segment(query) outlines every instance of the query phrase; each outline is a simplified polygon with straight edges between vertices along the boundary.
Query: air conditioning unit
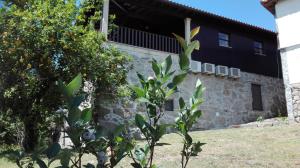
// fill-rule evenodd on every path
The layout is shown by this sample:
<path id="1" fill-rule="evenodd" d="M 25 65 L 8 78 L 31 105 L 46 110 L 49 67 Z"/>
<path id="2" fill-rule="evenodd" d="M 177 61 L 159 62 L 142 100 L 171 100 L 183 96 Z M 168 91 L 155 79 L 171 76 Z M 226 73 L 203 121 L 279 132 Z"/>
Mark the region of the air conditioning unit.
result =
<path id="1" fill-rule="evenodd" d="M 221 77 L 228 76 L 228 67 L 227 66 L 223 66 L 219 65 L 220 66 L 216 66 L 216 75 L 219 76 L 223 76 Z"/>
<path id="2" fill-rule="evenodd" d="M 229 77 L 236 79 L 241 77 L 241 74 L 240 69 L 236 68 L 230 68 L 229 71 Z"/>
<path id="3" fill-rule="evenodd" d="M 195 61 L 192 60 L 190 65 L 191 67 L 190 68 L 193 73 L 200 73 L 201 71 L 201 62 Z"/>
<path id="4" fill-rule="evenodd" d="M 215 65 L 213 64 L 208 63 L 204 63 L 202 66 L 202 72 L 206 74 L 215 74 Z"/>

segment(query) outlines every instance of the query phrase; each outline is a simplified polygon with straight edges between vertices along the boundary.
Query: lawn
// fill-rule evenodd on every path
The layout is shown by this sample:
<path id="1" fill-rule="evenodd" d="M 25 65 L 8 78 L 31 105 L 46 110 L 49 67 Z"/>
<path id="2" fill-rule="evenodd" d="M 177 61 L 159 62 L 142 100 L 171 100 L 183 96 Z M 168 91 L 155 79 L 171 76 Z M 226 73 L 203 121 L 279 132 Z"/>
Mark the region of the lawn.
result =
<path id="1" fill-rule="evenodd" d="M 194 139 L 201 140 L 201 142 L 208 143 L 203 147 L 203 151 L 196 157 L 191 160 L 189 167 L 194 168 L 238 168 L 269 167 L 276 168 L 289 167 L 293 168 L 300 167 L 300 124 L 296 125 L 289 125 L 259 128 L 242 128 L 196 132 L 193 133 Z M 163 137 L 161 142 L 162 146 L 157 147 L 156 153 L 157 155 L 155 162 L 161 167 L 170 168 L 180 167 L 180 158 L 178 153 L 181 147 L 181 140 L 179 136 L 175 134 L 170 134 Z M 0 159 L 0 167 L 11 168 L 15 167 L 12 163 L 8 163 L 5 159 Z M 119 168 L 126 168 L 130 167 L 128 160 L 126 159 L 120 163 Z M 95 158 L 85 158 L 85 160 L 90 160 Z"/>

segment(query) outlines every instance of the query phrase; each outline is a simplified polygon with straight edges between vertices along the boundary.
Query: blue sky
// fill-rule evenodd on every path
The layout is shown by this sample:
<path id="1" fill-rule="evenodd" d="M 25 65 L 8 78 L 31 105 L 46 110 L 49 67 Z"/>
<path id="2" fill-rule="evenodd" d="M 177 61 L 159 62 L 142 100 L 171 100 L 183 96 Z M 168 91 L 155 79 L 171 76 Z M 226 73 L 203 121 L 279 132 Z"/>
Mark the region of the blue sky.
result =
<path id="1" fill-rule="evenodd" d="M 220 15 L 237 20 L 250 24 L 264 28 L 274 31 L 276 30 L 275 25 L 275 21 L 273 15 L 270 13 L 261 5 L 259 0 L 172 0 L 172 1 L 187 5 L 192 7 Z"/>

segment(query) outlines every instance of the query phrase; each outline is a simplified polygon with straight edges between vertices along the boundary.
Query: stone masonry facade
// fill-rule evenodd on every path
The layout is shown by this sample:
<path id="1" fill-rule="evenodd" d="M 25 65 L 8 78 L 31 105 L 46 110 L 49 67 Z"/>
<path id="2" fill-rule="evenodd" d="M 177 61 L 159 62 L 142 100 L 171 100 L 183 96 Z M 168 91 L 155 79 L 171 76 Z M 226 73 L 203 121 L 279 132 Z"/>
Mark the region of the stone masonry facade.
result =
<path id="1" fill-rule="evenodd" d="M 300 84 L 293 84 L 292 87 L 292 94 L 293 108 L 294 116 L 296 121 L 299 122 L 300 122 Z"/>
<path id="2" fill-rule="evenodd" d="M 224 128 L 233 125 L 241 124 L 256 121 L 258 117 L 269 118 L 285 114 L 286 112 L 285 97 L 283 80 L 278 78 L 269 77 L 261 75 L 241 72 L 241 78 L 236 80 L 225 77 L 217 77 L 213 75 L 207 75 L 200 73 L 195 74 L 191 72 L 184 83 L 179 88 L 179 93 L 176 93 L 173 98 L 174 106 L 174 111 L 167 111 L 162 121 L 165 123 L 173 123 L 177 115 L 179 97 L 183 97 L 187 101 L 193 92 L 197 79 L 200 79 L 206 89 L 204 95 L 205 102 L 200 106 L 203 113 L 202 117 L 196 125 L 195 129 L 200 130 L 209 129 Z M 178 60 L 178 55 L 147 49 L 121 44 L 113 44 L 122 51 L 126 52 L 133 57 L 133 68 L 129 73 L 128 78 L 129 84 L 139 84 L 138 80 L 136 76 L 136 71 L 147 76 L 154 76 L 149 63 L 153 58 L 159 61 L 164 60 L 167 56 L 172 55 L 173 64 L 174 70 L 179 69 Z M 119 102 L 112 105 L 108 102 L 105 101 L 99 104 L 99 112 L 103 117 L 106 115 L 110 116 L 116 120 L 120 120 L 119 115 L 123 118 L 122 120 L 127 121 L 133 119 L 135 114 L 145 112 L 145 107 L 134 102 L 121 103 Z M 254 111 L 252 107 L 252 98 L 251 85 L 253 84 L 257 84 L 261 86 L 262 93 L 263 111 Z"/>

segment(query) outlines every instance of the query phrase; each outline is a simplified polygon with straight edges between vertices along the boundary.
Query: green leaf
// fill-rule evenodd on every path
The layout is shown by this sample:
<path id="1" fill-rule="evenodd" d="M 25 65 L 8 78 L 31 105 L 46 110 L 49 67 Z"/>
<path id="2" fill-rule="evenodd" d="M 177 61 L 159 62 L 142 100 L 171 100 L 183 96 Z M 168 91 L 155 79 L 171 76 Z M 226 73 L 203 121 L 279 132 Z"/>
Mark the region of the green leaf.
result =
<path id="1" fill-rule="evenodd" d="M 79 74 L 66 86 L 65 90 L 66 89 L 67 96 L 69 97 L 73 96 L 78 93 L 81 87 L 82 83 L 82 76 L 83 75 Z"/>
<path id="2" fill-rule="evenodd" d="M 146 122 L 143 116 L 139 114 L 136 114 L 135 117 L 135 122 L 137 127 L 142 130 L 144 127 Z"/>
<path id="3" fill-rule="evenodd" d="M 137 75 L 142 86 L 144 86 L 145 82 L 145 80 L 144 76 L 139 73 L 137 73 Z"/>
<path id="4" fill-rule="evenodd" d="M 186 105 L 183 98 L 181 96 L 179 100 L 179 105 L 181 110 L 185 108 Z"/>
<path id="5" fill-rule="evenodd" d="M 147 109 L 149 113 L 149 117 L 152 118 L 156 117 L 157 115 L 156 106 L 149 104 L 147 107 Z"/>
<path id="6" fill-rule="evenodd" d="M 60 161 L 60 165 L 61 163 L 62 167 L 67 168 L 69 167 L 70 157 L 71 159 L 72 154 L 70 150 L 63 150 L 59 157 Z"/>
<path id="7" fill-rule="evenodd" d="M 202 115 L 202 111 L 200 110 L 198 110 L 192 113 L 194 114 L 191 114 L 198 118 Z"/>
<path id="8" fill-rule="evenodd" d="M 174 94 L 176 92 L 177 88 L 176 87 L 171 89 L 166 93 L 166 98 L 168 98 Z"/>
<path id="9" fill-rule="evenodd" d="M 131 89 L 135 92 L 138 97 L 144 97 L 145 95 L 145 93 L 143 89 L 137 86 L 131 86 Z"/>
<path id="10" fill-rule="evenodd" d="M 116 137 L 115 138 L 115 142 L 120 143 L 123 141 L 123 138 L 119 136 L 118 136 Z"/>
<path id="11" fill-rule="evenodd" d="M 196 88 L 200 87 L 202 84 L 201 80 L 199 78 L 196 83 Z"/>
<path id="12" fill-rule="evenodd" d="M 177 75 L 174 77 L 172 82 L 174 86 L 177 86 L 183 82 L 187 75 L 187 73 L 183 73 L 178 75 Z"/>
<path id="13" fill-rule="evenodd" d="M 184 135 L 185 139 L 186 142 L 188 147 L 190 147 L 191 146 L 193 141 L 192 137 L 188 134 L 187 133 Z"/>
<path id="14" fill-rule="evenodd" d="M 202 111 L 201 110 L 197 110 L 198 111 L 194 111 L 192 114 L 191 118 L 193 121 L 194 122 L 199 118 L 201 117 L 202 113 Z"/>
<path id="15" fill-rule="evenodd" d="M 158 64 L 156 60 L 153 60 L 152 63 L 152 68 L 156 76 L 156 77 L 160 77 L 161 73 L 161 69 Z"/>
<path id="16" fill-rule="evenodd" d="M 184 135 L 187 133 L 186 128 L 186 127 L 183 121 L 177 121 L 176 124 L 177 124 L 177 128 L 181 134 L 182 133 Z"/>
<path id="17" fill-rule="evenodd" d="M 172 71 L 172 72 L 165 74 L 165 76 L 163 77 L 161 82 L 164 83 L 166 83 L 168 81 L 170 81 L 168 80 L 172 77 L 170 76 L 173 76 L 176 71 Z"/>
<path id="18" fill-rule="evenodd" d="M 173 34 L 181 46 L 184 50 L 187 48 L 187 43 L 184 38 L 174 33 Z"/>
<path id="19" fill-rule="evenodd" d="M 189 57 L 189 55 L 182 53 L 180 54 L 179 55 L 179 62 L 180 68 L 183 72 L 184 71 L 189 69 L 190 62 Z"/>
<path id="20" fill-rule="evenodd" d="M 168 74 L 171 68 L 172 64 L 172 58 L 173 57 L 169 56 L 165 59 L 164 64 L 166 65 L 165 70 L 165 72 L 163 73 Z"/>
<path id="21" fill-rule="evenodd" d="M 91 121 L 92 117 L 92 110 L 90 109 L 86 109 L 82 111 L 81 118 L 84 122 L 85 123 L 87 123 Z"/>
<path id="22" fill-rule="evenodd" d="M 201 81 L 198 79 L 196 85 L 196 89 L 193 95 L 195 99 L 196 98 L 197 99 L 201 97 L 203 94 L 204 89 L 203 89 Z"/>
<path id="23" fill-rule="evenodd" d="M 145 103 L 152 104 L 147 98 L 141 97 L 136 100 L 141 103 Z"/>
<path id="24" fill-rule="evenodd" d="M 149 168 L 159 168 L 155 165 L 153 165 Z"/>
<path id="25" fill-rule="evenodd" d="M 199 152 L 203 151 L 202 150 L 201 147 L 206 144 L 204 143 L 196 142 L 198 143 L 193 143 L 191 150 L 192 153 L 190 154 L 193 156 L 197 156 Z"/>
<path id="26" fill-rule="evenodd" d="M 191 31 L 190 39 L 193 39 L 200 31 L 200 26 L 195 28 Z"/>
<path id="27" fill-rule="evenodd" d="M 39 168 L 48 168 L 45 162 L 42 160 L 38 158 L 36 158 L 36 163 L 38 164 Z"/>
<path id="28" fill-rule="evenodd" d="M 83 166 L 86 168 L 97 168 L 95 166 L 89 163 L 86 165 Z"/>
<path id="29" fill-rule="evenodd" d="M 68 121 L 70 125 L 74 126 L 75 123 L 80 120 L 82 112 L 77 108 L 79 107 L 74 107 L 70 109 L 69 108 L 69 113 L 67 117 L 67 121 Z"/>
<path id="30" fill-rule="evenodd" d="M 162 136 L 166 134 L 166 128 L 170 125 L 164 124 L 162 125 L 158 125 L 155 132 L 155 141 L 159 141 L 159 140 Z"/>
<path id="31" fill-rule="evenodd" d="M 67 101 L 68 101 L 68 106 L 71 108 L 78 108 L 78 107 L 85 99 L 86 98 L 82 95 L 77 95 L 79 96 L 74 96 L 70 97 Z"/>
<path id="32" fill-rule="evenodd" d="M 198 41 L 193 41 L 193 43 L 192 41 L 184 52 L 184 54 L 186 57 L 190 57 L 191 55 L 194 50 L 199 50 L 200 48 L 200 42 Z"/>
<path id="33" fill-rule="evenodd" d="M 56 156 L 57 156 L 61 149 L 61 147 L 59 143 L 55 143 L 53 144 L 45 151 L 46 155 L 49 159 L 54 158 Z"/>
<path id="34" fill-rule="evenodd" d="M 192 102 L 190 110 L 193 111 L 198 108 L 198 106 L 202 104 L 204 101 L 203 99 L 197 99 Z"/>
<path id="35" fill-rule="evenodd" d="M 113 135 L 116 137 L 121 135 L 123 130 L 124 130 L 124 125 L 120 124 L 122 125 L 118 125 L 113 131 Z"/>

